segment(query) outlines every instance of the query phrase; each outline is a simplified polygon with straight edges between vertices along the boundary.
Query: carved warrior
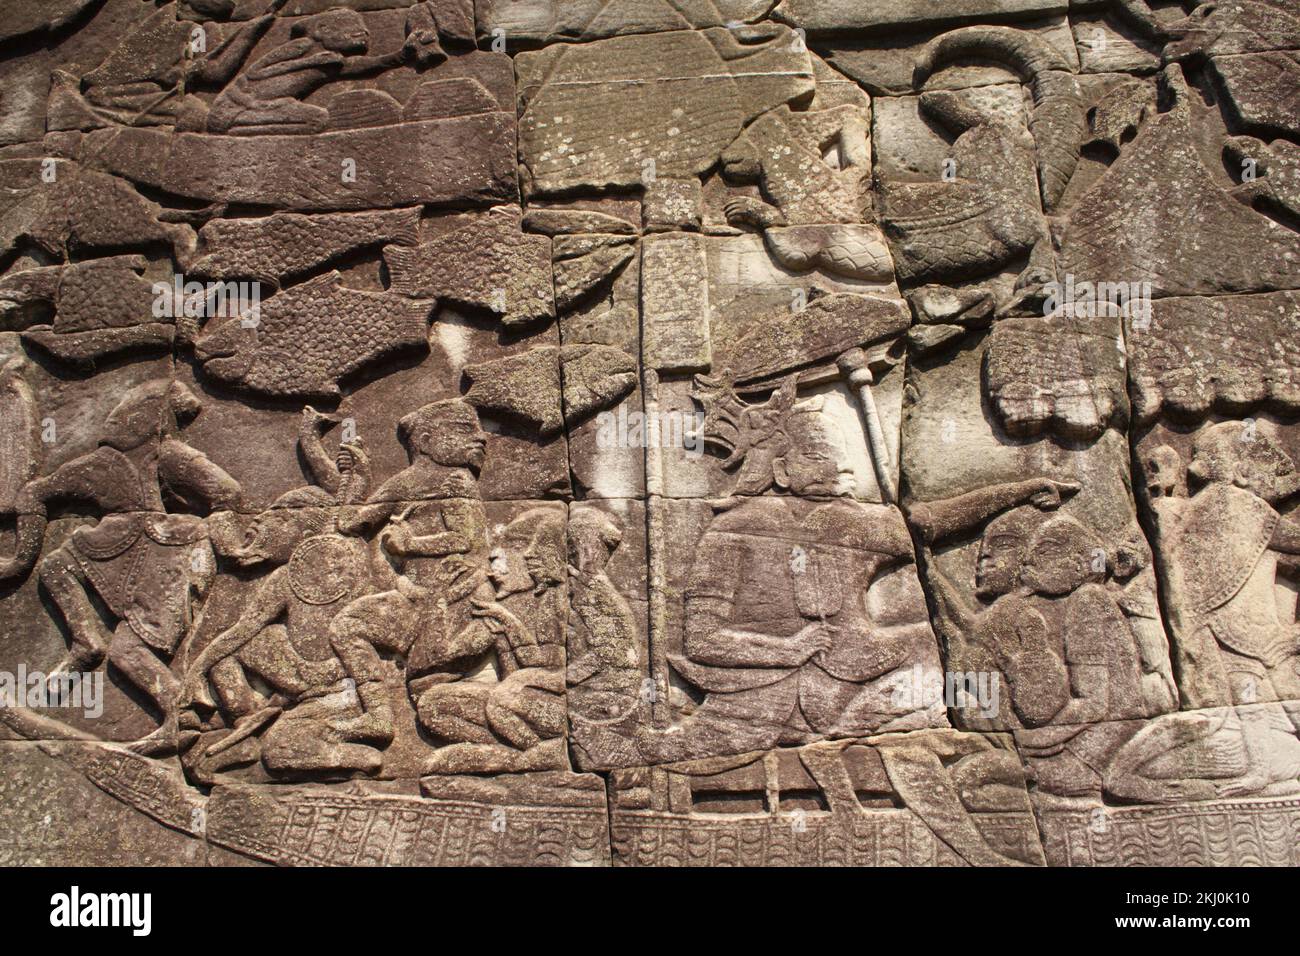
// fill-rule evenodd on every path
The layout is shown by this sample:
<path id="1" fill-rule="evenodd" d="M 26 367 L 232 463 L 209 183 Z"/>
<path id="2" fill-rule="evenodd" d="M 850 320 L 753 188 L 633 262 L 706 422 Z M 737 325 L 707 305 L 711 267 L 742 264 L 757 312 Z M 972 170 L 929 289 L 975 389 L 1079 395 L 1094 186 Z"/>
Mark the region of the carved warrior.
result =
<path id="1" fill-rule="evenodd" d="M 194 514 L 165 514 L 162 494 L 204 510 L 237 506 L 241 492 L 239 485 L 218 466 L 177 437 L 177 420 L 198 414 L 202 404 L 184 386 L 164 380 L 146 383 L 128 391 L 106 418 L 98 448 L 61 465 L 50 474 L 27 481 L 12 506 L 20 517 L 20 551 L 6 571 L 12 576 L 27 574 L 39 546 L 48 508 L 54 502 L 90 502 L 104 514 L 95 525 L 75 530 L 67 542 L 42 557 L 38 573 L 68 626 L 71 642 L 68 654 L 51 674 L 52 685 L 61 674 L 91 670 L 105 659 L 151 699 L 164 718 L 159 729 L 135 745 L 142 753 L 175 749 L 178 684 L 167 664 L 189 631 L 216 570 L 204 520 Z M 115 625 L 107 629 L 95 604 L 96 600 L 107 609 Z"/>
<path id="2" fill-rule="evenodd" d="M 704 702 L 679 724 L 665 730 L 644 727 L 637 734 L 638 748 L 650 762 L 685 759 L 720 746 L 743 751 L 831 736 L 947 725 L 944 714 L 896 691 L 915 667 L 938 669 L 938 653 L 914 576 L 912 546 L 902 515 L 895 506 L 861 503 L 848 498 L 842 434 L 815 402 L 794 404 L 792 378 L 767 407 L 714 416 L 713 422 L 737 421 L 741 429 L 729 429 L 739 471 L 736 494 L 719 507 L 697 547 L 684 598 L 685 628 L 681 654 L 668 655 L 675 672 L 705 693 Z M 790 496 L 765 494 L 774 489 Z"/>
<path id="3" fill-rule="evenodd" d="M 568 764 L 563 745 L 562 643 L 544 643 L 501 599 L 491 581 L 486 518 L 476 484 L 486 438 L 471 406 L 458 399 L 426 406 L 403 419 L 400 430 L 412 463 L 373 492 L 366 505 L 345 521 L 345 533 L 378 533 L 381 546 L 399 561 L 401 572 L 393 588 L 360 598 L 346 608 L 330 627 L 350 674 L 358 683 L 379 678 L 378 648 L 405 656 L 407 685 L 417 717 L 425 728 L 448 745 L 429 759 L 428 772 L 456 771 L 465 760 L 485 770 L 551 769 Z M 563 584 L 563 573 L 542 573 L 543 563 L 526 568 L 539 591 Z M 536 562 L 545 547 L 556 549 L 555 562 L 563 561 L 563 539 L 552 527 L 547 542 L 528 546 Z"/>
<path id="4" fill-rule="evenodd" d="M 273 771 L 377 771 L 383 762 L 374 745 L 392 740 L 392 718 L 383 684 L 351 678 L 338 648 L 330 638 L 330 623 L 351 600 L 368 593 L 392 574 L 380 555 L 362 539 L 342 536 L 335 527 L 335 506 L 361 503 L 369 487 L 369 463 L 362 444 L 341 444 L 336 462 L 329 461 L 320 442 L 321 429 L 331 421 L 307 407 L 300 433 L 300 449 L 318 483 L 286 493 L 253 520 L 241 542 L 231 531 L 218 538 L 218 553 L 237 567 L 261 572 L 254 592 L 235 623 L 213 639 L 190 664 L 180 696 L 182 707 L 219 708 L 227 728 L 206 726 L 191 718 L 182 729 L 201 732 L 193 748 L 185 755 L 186 765 L 202 780 L 221 770 L 257 759 Z M 255 675 L 274 690 L 271 699 L 260 699 L 252 687 L 248 676 Z M 207 694 L 208 678 L 216 699 Z"/>
<path id="5" fill-rule="evenodd" d="M 933 41 L 917 61 L 914 82 L 918 87 L 936 71 L 960 57 L 990 59 L 1020 74 L 1030 85 L 1034 103 L 1029 120 L 1029 136 L 1002 121 L 983 116 L 957 92 L 922 92 L 921 109 L 957 137 L 952 149 L 958 179 L 950 183 L 882 183 L 885 226 L 901 281 L 972 278 L 986 275 L 1020 255 L 1036 251 L 1017 285 L 1041 284 L 1052 277 L 1038 199 L 1041 195 L 1042 210 L 1053 213 L 1076 166 L 1085 125 L 1078 83 L 1059 53 L 1032 35 L 1003 27 L 969 27 L 948 33 Z"/>
<path id="6" fill-rule="evenodd" d="M 1154 516 L 1158 566 L 1165 592 L 1180 690 L 1187 712 L 1162 716 L 1145 727 L 1120 749 L 1108 770 L 1107 788 L 1118 796 L 1150 802 L 1168 802 L 1254 794 L 1293 793 L 1300 789 L 1300 712 L 1296 710 L 1297 650 L 1293 612 L 1282 618 L 1288 592 L 1279 579 L 1295 572 L 1296 524 L 1274 509 L 1300 487 L 1293 462 L 1270 435 L 1230 420 L 1206 426 L 1196 435 L 1187 466 L 1175 450 L 1164 445 L 1148 450 L 1143 458 L 1148 504 Z"/>
<path id="7" fill-rule="evenodd" d="M 624 530 L 613 517 L 593 507 L 571 512 L 567 529 L 570 590 L 566 679 L 568 708 L 576 747 L 586 750 L 588 736 L 608 742 L 613 740 L 625 759 L 633 756 L 631 747 L 618 747 L 616 742 L 630 739 L 637 723 L 643 716 L 640 707 L 646 682 L 639 649 L 641 631 L 631 607 L 609 576 L 608 563 L 623 541 Z"/>
<path id="8" fill-rule="evenodd" d="M 206 645 L 188 669 L 180 703 L 197 711 L 182 728 L 199 736 L 185 763 L 199 780 L 255 761 L 276 774 L 382 772 L 402 725 L 401 706 L 438 744 L 424 759 L 424 773 L 566 769 L 563 657 L 565 550 L 563 522 L 554 510 L 539 508 L 523 512 L 488 543 L 487 519 L 475 485 L 485 439 L 472 408 L 458 399 L 425 406 L 401 420 L 400 434 L 412 464 L 371 491 L 369 457 L 357 442 L 341 444 L 337 462 L 329 461 L 319 435 L 331 420 L 307 408 L 299 446 L 318 483 L 286 493 L 253 521 L 241 543 L 227 533 L 217 551 L 236 566 L 260 572 L 253 595 L 235 622 Z M 398 703 L 381 652 L 400 656 L 407 700 Z M 273 690 L 269 698 L 254 692 L 248 675 L 255 675 Z M 216 708 L 221 719 L 204 718 Z"/>
<path id="9" fill-rule="evenodd" d="M 374 73 L 409 62 L 430 66 L 446 58 L 439 44 L 432 3 L 414 4 L 406 21 L 406 41 L 396 52 L 370 56 L 369 32 L 360 13 L 340 8 L 294 23 L 289 41 L 235 73 L 263 28 L 273 19 L 268 15 L 252 23 L 208 56 L 193 76 L 199 80 L 226 84 L 207 112 L 204 127 L 208 133 L 237 135 L 306 134 L 323 131 L 330 123 L 330 110 L 303 102 L 312 92 L 329 81 Z M 273 11 L 283 5 L 286 0 L 274 0 Z"/>

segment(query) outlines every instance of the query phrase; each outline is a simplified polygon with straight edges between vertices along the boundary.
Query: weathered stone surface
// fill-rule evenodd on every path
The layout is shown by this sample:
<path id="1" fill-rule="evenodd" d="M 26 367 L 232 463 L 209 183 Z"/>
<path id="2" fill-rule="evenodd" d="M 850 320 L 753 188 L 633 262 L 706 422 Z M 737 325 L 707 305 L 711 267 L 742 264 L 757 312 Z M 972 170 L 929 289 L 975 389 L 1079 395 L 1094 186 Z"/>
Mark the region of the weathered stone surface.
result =
<path id="1" fill-rule="evenodd" d="M 98 788 L 62 750 L 48 744 L 0 742 L 0 757 L 6 770 L 0 788 L 0 834 L 0 851 L 6 866 L 204 866 L 209 858 L 201 828 L 190 831 L 191 808 L 170 827 L 140 808 L 145 801 L 134 802 Z M 126 783 L 127 774 L 119 772 L 119 779 Z M 201 801 L 195 800 L 194 809 L 201 807 Z"/>
<path id="2" fill-rule="evenodd" d="M 1210 412 L 1246 410 L 1267 406 L 1294 416 L 1300 402 L 1300 384 L 1294 380 L 1300 364 L 1293 335 L 1295 310 L 1300 307 L 1300 294 L 1287 292 L 1248 296 L 1175 298 L 1157 301 L 1147 322 L 1130 320 L 1126 340 L 1131 365 L 1130 384 L 1135 413 L 1145 424 L 1163 413 L 1174 419 L 1197 419 Z"/>
<path id="3" fill-rule="evenodd" d="M 1228 95 L 1232 119 L 1238 128 L 1273 133 L 1294 133 L 1297 128 L 1296 117 L 1300 104 L 1296 91 L 1300 74 L 1300 56 L 1293 52 L 1280 51 L 1238 56 L 1217 56 L 1210 58 L 1211 69 Z"/>
<path id="4" fill-rule="evenodd" d="M 556 306 L 559 310 L 567 311 L 587 297 L 608 287 L 611 281 L 635 255 L 636 247 L 629 236 L 589 234 L 571 237 L 567 236 L 557 237 L 553 243 Z"/>
<path id="5" fill-rule="evenodd" d="M 481 36 L 503 35 L 507 42 L 548 43 L 563 39 L 594 39 L 625 34 L 651 33 L 722 26 L 752 22 L 760 18 L 772 4 L 766 0 L 726 0 L 720 3 L 705 3 L 698 0 L 614 0 L 512 0 L 485 0 L 478 5 L 479 31 Z"/>
<path id="6" fill-rule="evenodd" d="M 201 278 L 223 279 L 256 277 L 277 285 L 285 278 L 297 276 L 370 246 L 382 244 L 413 245 L 417 242 L 420 221 L 419 208 L 374 214 L 366 213 L 311 216 L 281 213 L 262 219 L 210 220 L 199 232 L 195 259 L 188 264 L 187 272 Z"/>
<path id="7" fill-rule="evenodd" d="M 520 148 L 530 195 L 554 194 L 585 187 L 653 185 L 654 181 L 693 178 L 708 170 L 744 125 L 769 108 L 806 97 L 814 88 L 809 57 L 789 29 L 772 24 L 732 31 L 720 28 L 608 39 L 576 45 L 561 45 L 517 57 L 523 105 L 520 121 Z M 619 133 L 610 136 L 606 127 L 616 123 Z"/>
<path id="8" fill-rule="evenodd" d="M 71 22 L 92 4 L 95 0 L 16 0 L 7 6 L 0 18 L 0 43 L 34 32 L 56 30 Z"/>
<path id="9" fill-rule="evenodd" d="M 1127 399 L 1120 326 L 1116 317 L 1099 316 L 1032 318 L 1010 318 L 996 324 L 991 333 L 984 369 L 988 396 L 1004 429 L 1010 436 L 1023 437 L 1050 431 L 1068 438 L 1093 440 L 1111 426 L 1123 427 L 1126 418 Z"/>
<path id="10" fill-rule="evenodd" d="M 571 345 L 562 348 L 542 347 L 492 362 L 466 367 L 465 374 L 471 383 L 465 397 L 468 401 L 481 409 L 516 417 L 546 436 L 557 434 L 568 421 L 579 423 L 602 409 L 615 404 L 635 386 L 636 366 L 633 358 L 620 350 L 603 345 Z"/>
<path id="11" fill-rule="evenodd" d="M 782 0 L 774 12 L 775 17 L 814 34 L 846 32 L 904 25 L 936 23 L 948 25 L 974 19 L 1009 16 L 1029 17 L 1064 13 L 1068 5 L 1067 0 L 958 0 L 952 3 L 941 0 L 890 0 L 876 4 L 864 5 L 845 0 Z"/>
<path id="12" fill-rule="evenodd" d="M 0 860 L 15 864 L 343 865 L 1294 865 L 1300 782 L 1300 343 L 1300 105 L 1296 98 L 1300 25 L 1292 0 L 718 0 L 50 0 L 10 0 L 0 18 Z"/>
<path id="13" fill-rule="evenodd" d="M 1171 58 L 1201 54 L 1209 56 L 1261 52 L 1271 50 L 1294 50 L 1300 47 L 1300 18 L 1286 0 L 1230 0 L 1230 2 L 1194 10 L 1185 18 L 1170 20 L 1163 27 L 1170 40 L 1165 51 Z"/>
<path id="14" fill-rule="evenodd" d="M 817 48 L 829 47 L 824 54 L 833 67 L 852 79 L 873 96 L 903 95 L 921 91 L 961 89 L 1007 82 L 1013 72 L 1005 65 L 974 58 L 960 58 L 944 65 L 925 78 L 918 91 L 914 83 L 914 69 L 917 57 L 933 39 L 947 31 L 947 27 L 936 24 L 904 29 L 900 28 L 862 34 L 846 33 L 819 41 Z M 1022 33 L 1035 37 L 1058 51 L 1071 70 L 1079 67 L 1079 54 L 1070 26 L 1074 19 L 1058 16 L 1016 24 Z"/>

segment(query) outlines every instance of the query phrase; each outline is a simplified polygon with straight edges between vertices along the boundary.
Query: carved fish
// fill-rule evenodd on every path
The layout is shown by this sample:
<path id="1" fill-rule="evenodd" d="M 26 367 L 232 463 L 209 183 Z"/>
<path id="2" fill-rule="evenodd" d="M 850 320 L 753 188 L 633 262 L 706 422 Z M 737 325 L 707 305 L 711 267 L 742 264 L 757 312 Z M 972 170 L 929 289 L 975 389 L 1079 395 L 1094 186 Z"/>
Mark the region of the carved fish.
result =
<path id="1" fill-rule="evenodd" d="M 88 368 L 106 356 L 140 348 L 171 348 L 175 330 L 171 320 L 153 321 L 156 296 L 151 282 L 142 277 L 148 262 L 143 256 L 118 256 L 59 266 L 43 267 L 16 272 L 0 280 L 0 312 L 11 326 L 26 326 L 22 339 L 69 363 Z M 52 308 L 54 313 L 52 324 L 32 324 L 42 322 Z"/>
<path id="2" fill-rule="evenodd" d="M 566 418 L 571 424 L 600 409 L 612 406 L 636 387 L 636 363 L 632 356 L 615 347 L 595 344 L 577 344 L 560 347 L 547 346 L 469 366 L 464 370 L 471 383 L 465 398 L 480 409 L 514 418 L 538 429 L 543 436 L 555 435 L 563 428 Z"/>
<path id="3" fill-rule="evenodd" d="M 209 221 L 199 232 L 199 256 L 186 271 L 199 278 L 258 278 L 276 285 L 284 277 L 302 273 L 364 248 L 381 244 L 415 245 L 418 241 L 419 207 L 382 212 L 311 215 L 280 213 L 264 218 Z"/>
<path id="4" fill-rule="evenodd" d="M 21 238 L 29 239 L 51 255 L 65 259 L 70 246 L 117 249 L 160 242 L 174 247 L 178 260 L 183 261 L 195 247 L 195 232 L 185 224 L 161 222 L 162 206 L 141 196 L 129 183 L 113 176 L 79 168 L 74 162 L 58 160 L 51 169 L 54 181 L 41 181 L 45 170 L 40 161 L 23 159 L 0 162 L 0 255 L 12 250 Z"/>
<path id="5" fill-rule="evenodd" d="M 196 354 L 210 377 L 237 388 L 273 396 L 338 396 L 340 380 L 404 348 L 426 344 L 430 305 L 388 294 L 343 288 L 339 272 L 332 272 L 279 293 L 260 306 L 260 314 L 231 317 L 205 329 L 195 342 Z"/>
<path id="6" fill-rule="evenodd" d="M 514 326 L 555 317 L 550 238 L 522 234 L 517 217 L 495 212 L 483 220 L 441 235 L 413 248 L 385 247 L 384 254 L 394 292 L 416 298 L 432 298 L 497 312 L 503 325 Z"/>

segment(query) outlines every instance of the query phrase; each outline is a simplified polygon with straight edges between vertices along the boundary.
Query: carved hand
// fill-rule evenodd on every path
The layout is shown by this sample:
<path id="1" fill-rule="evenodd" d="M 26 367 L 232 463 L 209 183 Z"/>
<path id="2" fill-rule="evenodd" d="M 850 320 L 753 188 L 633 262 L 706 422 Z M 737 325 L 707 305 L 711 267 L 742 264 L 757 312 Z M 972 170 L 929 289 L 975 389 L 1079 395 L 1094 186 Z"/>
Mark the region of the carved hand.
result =
<path id="1" fill-rule="evenodd" d="M 1071 497 L 1079 491 L 1081 487 L 1078 483 L 1069 481 L 1059 481 L 1051 479 L 1041 479 L 1041 488 L 1031 496 L 1030 501 L 1035 507 L 1044 510 L 1051 510 L 1057 508 L 1065 498 Z"/>
<path id="2" fill-rule="evenodd" d="M 839 631 L 837 627 L 819 621 L 807 625 L 794 635 L 794 640 L 798 646 L 798 656 L 796 663 L 802 663 L 827 650 L 834 644 L 838 637 Z"/>
<path id="3" fill-rule="evenodd" d="M 409 554 L 413 540 L 412 532 L 406 522 L 400 518 L 393 518 L 390 523 L 381 534 L 380 541 L 384 549 L 396 557 L 404 557 Z"/>

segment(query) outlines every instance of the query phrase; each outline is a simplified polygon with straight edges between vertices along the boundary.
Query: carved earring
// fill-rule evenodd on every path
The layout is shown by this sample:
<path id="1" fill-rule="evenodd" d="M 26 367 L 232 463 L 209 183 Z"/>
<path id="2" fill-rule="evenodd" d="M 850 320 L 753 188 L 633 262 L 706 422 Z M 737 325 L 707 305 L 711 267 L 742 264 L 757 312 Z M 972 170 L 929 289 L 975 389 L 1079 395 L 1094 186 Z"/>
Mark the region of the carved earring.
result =
<path id="1" fill-rule="evenodd" d="M 788 474 L 784 458 L 780 457 L 773 460 L 772 465 L 774 480 L 776 485 L 783 490 L 789 488 Z"/>

